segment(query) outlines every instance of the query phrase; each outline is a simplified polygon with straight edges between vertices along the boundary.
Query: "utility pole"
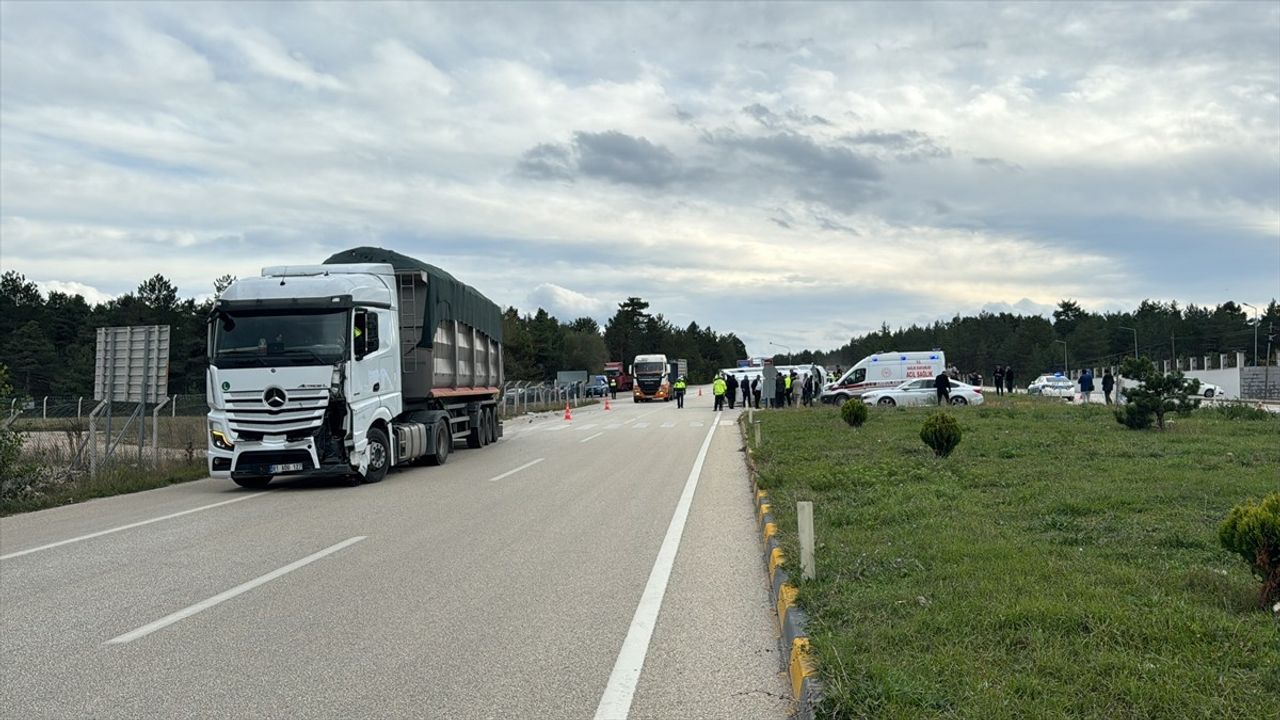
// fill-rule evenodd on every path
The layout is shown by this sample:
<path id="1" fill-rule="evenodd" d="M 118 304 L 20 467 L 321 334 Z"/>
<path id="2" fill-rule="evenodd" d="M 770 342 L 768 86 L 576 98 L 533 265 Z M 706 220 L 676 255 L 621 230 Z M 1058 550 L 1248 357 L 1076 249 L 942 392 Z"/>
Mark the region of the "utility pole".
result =
<path id="1" fill-rule="evenodd" d="M 1134 336 L 1134 358 L 1137 359 L 1138 357 L 1138 338 L 1137 331 L 1135 328 L 1123 326 L 1119 326 L 1118 328 L 1132 331 Z"/>
<path id="2" fill-rule="evenodd" d="M 1241 302 L 1241 305 L 1249 307 L 1255 310 L 1254 327 L 1254 360 L 1253 364 L 1256 368 L 1258 364 L 1258 327 L 1260 323 L 1258 316 L 1258 308 L 1248 303 Z"/>

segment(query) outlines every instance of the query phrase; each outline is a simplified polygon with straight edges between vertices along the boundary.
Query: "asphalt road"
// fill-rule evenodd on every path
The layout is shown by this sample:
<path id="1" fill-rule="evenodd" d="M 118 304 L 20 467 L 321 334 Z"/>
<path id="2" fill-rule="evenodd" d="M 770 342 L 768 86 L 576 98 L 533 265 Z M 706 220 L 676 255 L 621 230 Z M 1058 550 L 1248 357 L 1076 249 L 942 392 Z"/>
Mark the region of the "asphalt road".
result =
<path id="1" fill-rule="evenodd" d="M 709 394 L 678 411 L 673 403 L 583 408 L 567 423 L 557 415 L 507 421 L 505 439 L 483 450 L 457 450 L 444 467 L 395 470 L 383 483 L 352 488 L 306 479 L 274 483 L 266 492 L 241 490 L 228 481 L 207 480 L 0 520 L 0 713 L 6 718 L 280 717 L 299 718 L 785 718 L 789 710 L 738 436 L 731 413 L 713 414 Z M 681 515 L 683 494 L 687 513 L 681 533 L 668 532 Z"/>

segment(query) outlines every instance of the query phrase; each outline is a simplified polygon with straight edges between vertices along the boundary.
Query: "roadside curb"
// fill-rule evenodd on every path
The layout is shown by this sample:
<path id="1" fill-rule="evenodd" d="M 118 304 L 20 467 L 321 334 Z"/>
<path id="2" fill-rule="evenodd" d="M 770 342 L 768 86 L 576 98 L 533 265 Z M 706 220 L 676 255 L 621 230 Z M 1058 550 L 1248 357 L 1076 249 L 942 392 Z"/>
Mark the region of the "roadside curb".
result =
<path id="1" fill-rule="evenodd" d="M 803 720 L 815 720 L 815 710 L 821 698 L 821 686 L 811 652 L 806 626 L 808 618 L 795 604 L 798 591 L 782 567 L 785 557 L 776 536 L 778 531 L 767 491 L 760 489 L 752 451 L 744 430 L 743 440 L 746 445 L 746 463 L 751 481 L 755 514 L 763 550 L 763 559 L 770 583 L 770 599 L 776 613 L 781 650 L 781 663 L 787 675 L 796 709 L 793 717 Z"/>

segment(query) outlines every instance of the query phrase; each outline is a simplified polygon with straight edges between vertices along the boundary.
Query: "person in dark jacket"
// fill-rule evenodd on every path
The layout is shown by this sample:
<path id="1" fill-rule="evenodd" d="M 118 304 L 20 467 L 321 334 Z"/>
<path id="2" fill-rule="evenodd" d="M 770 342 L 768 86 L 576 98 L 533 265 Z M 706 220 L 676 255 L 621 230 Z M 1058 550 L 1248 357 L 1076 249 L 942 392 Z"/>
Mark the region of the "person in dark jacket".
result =
<path id="1" fill-rule="evenodd" d="M 782 408 L 785 402 L 786 382 L 783 372 L 776 373 L 774 407 L 777 408 Z"/>
<path id="2" fill-rule="evenodd" d="M 727 380 L 727 391 L 726 393 L 729 409 L 734 409 L 739 385 L 739 382 L 737 376 L 733 374 L 729 374 Z"/>
<path id="3" fill-rule="evenodd" d="M 1112 404 L 1111 394 L 1114 390 L 1115 382 L 1114 377 L 1109 369 L 1106 369 L 1101 380 L 1102 389 L 1104 393 L 1105 404 Z"/>
<path id="4" fill-rule="evenodd" d="M 997 396 L 1003 395 L 1004 371 L 1003 366 L 997 365 L 995 368 L 993 378 L 994 380 L 994 384 Z"/>
<path id="5" fill-rule="evenodd" d="M 950 376 L 945 372 L 937 375 L 935 379 L 935 386 L 937 397 L 938 405 L 948 404 L 951 385 Z"/>
<path id="6" fill-rule="evenodd" d="M 1004 368 L 1005 382 L 1005 386 L 1008 393 L 1011 394 L 1015 394 L 1015 387 L 1014 372 L 1012 366 L 1009 365 Z"/>
<path id="7" fill-rule="evenodd" d="M 1093 376 L 1089 369 L 1084 369 L 1079 377 L 1078 382 L 1081 392 L 1081 400 L 1083 404 L 1089 404 L 1091 393 L 1094 389 Z"/>
<path id="8" fill-rule="evenodd" d="M 744 375 L 740 384 L 740 388 L 742 395 L 742 404 L 744 408 L 751 406 L 751 385 L 748 376 Z"/>

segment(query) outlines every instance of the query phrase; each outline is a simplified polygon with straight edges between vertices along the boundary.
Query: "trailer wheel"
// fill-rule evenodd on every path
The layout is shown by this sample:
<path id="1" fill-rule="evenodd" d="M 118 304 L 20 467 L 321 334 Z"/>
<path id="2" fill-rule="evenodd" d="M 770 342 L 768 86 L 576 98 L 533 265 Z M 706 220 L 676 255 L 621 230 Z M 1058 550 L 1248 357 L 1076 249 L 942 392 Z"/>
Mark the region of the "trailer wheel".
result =
<path id="1" fill-rule="evenodd" d="M 436 466 L 445 464 L 452 445 L 452 437 L 450 433 L 447 421 L 437 422 L 434 433 L 434 453 L 426 457 L 426 461 L 430 465 Z"/>
<path id="2" fill-rule="evenodd" d="M 254 477 L 245 477 L 233 478 L 233 481 L 240 487 L 251 489 L 260 489 L 266 486 L 272 480 L 272 476 L 258 476 Z"/>
<path id="3" fill-rule="evenodd" d="M 489 422 L 489 433 L 490 441 L 494 443 L 498 442 L 498 422 L 496 410 L 491 409 L 488 416 Z"/>
<path id="4" fill-rule="evenodd" d="M 479 427 L 481 438 L 481 442 L 482 446 L 488 446 L 493 440 L 489 425 L 489 410 L 481 408 L 479 419 Z"/>
<path id="5" fill-rule="evenodd" d="M 388 471 L 390 455 L 389 444 L 386 434 L 380 429 L 372 427 L 367 434 L 369 459 L 368 468 L 366 474 L 363 478 L 363 482 L 372 484 L 379 482 L 384 479 Z"/>

